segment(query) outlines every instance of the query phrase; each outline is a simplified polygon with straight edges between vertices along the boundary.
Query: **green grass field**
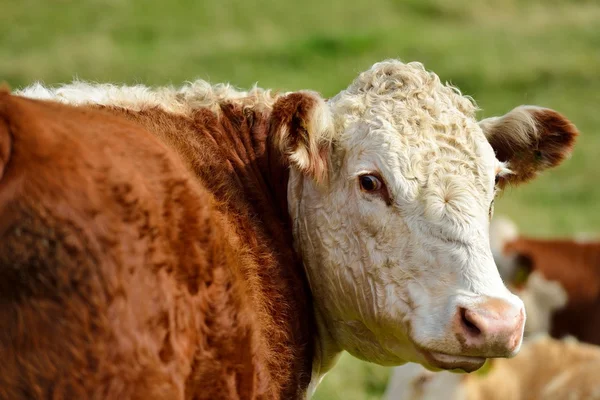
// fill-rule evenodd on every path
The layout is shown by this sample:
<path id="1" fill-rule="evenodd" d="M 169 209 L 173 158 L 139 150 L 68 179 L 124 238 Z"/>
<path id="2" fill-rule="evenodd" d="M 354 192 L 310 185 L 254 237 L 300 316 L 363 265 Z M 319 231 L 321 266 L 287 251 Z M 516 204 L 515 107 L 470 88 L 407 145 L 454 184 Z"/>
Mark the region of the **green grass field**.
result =
<path id="1" fill-rule="evenodd" d="M 67 82 L 76 77 L 87 80 L 163 85 L 201 78 L 215 83 L 227 81 L 244 88 L 253 84 L 285 90 L 314 89 L 329 97 L 345 87 L 360 71 L 385 58 L 420 61 L 479 102 L 482 117 L 505 112 L 519 104 L 536 104 L 554 108 L 568 116 L 583 132 L 572 159 L 526 187 L 511 189 L 499 199 L 496 213 L 513 217 L 525 233 L 546 236 L 600 231 L 600 128 L 600 3 L 596 0 L 549 0 L 536 2 L 523 0 L 424 0 L 280 1 L 202 0 L 198 1 L 102 0 L 3 0 L 0 16 L 0 78 L 15 88 L 40 80 L 50 84 Z M 384 391 L 388 370 L 344 356 L 338 366 L 327 376 L 317 393 L 316 399 L 376 399 Z"/>

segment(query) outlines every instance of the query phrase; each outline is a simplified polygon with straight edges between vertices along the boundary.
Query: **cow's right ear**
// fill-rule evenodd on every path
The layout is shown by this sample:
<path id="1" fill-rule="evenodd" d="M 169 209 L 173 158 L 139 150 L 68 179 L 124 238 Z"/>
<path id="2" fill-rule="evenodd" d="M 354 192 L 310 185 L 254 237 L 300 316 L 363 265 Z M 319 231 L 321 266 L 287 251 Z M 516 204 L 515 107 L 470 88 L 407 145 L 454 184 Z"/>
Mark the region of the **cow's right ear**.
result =
<path id="1" fill-rule="evenodd" d="M 299 91 L 280 97 L 274 104 L 271 115 L 271 133 L 274 145 L 287 158 L 291 165 L 312 178 L 319 183 L 326 181 L 328 177 L 330 151 L 334 129 L 331 110 L 323 98 L 316 93 L 308 91 Z"/>
<path id="2" fill-rule="evenodd" d="M 6 108 L 6 103 L 11 100 L 10 90 L 7 85 L 3 84 L 0 87 L 0 180 L 1 180 L 8 165 L 11 154 L 12 140 L 7 118 L 6 116 L 9 112 Z"/>
<path id="3" fill-rule="evenodd" d="M 519 184 L 535 177 L 539 172 L 558 165 L 571 154 L 578 132 L 577 128 L 566 118 L 554 110 L 533 106 L 519 106 L 503 116 L 484 119 L 478 123 L 494 150 L 499 161 L 505 162 L 507 167 L 512 173 L 499 176 L 498 185 L 503 188 L 506 184 Z"/>

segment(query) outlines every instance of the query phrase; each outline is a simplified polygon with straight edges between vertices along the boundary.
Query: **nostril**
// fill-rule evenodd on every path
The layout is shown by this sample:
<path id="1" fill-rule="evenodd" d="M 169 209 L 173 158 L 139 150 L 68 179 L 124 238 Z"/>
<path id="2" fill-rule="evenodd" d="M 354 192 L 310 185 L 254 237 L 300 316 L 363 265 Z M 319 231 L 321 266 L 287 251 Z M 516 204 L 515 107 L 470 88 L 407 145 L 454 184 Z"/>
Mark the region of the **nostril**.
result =
<path id="1" fill-rule="evenodd" d="M 474 336 L 478 336 L 481 335 L 481 330 L 480 330 L 472 319 L 470 314 L 466 309 L 461 307 L 460 310 L 460 315 L 461 323 L 464 329 L 470 334 Z"/>

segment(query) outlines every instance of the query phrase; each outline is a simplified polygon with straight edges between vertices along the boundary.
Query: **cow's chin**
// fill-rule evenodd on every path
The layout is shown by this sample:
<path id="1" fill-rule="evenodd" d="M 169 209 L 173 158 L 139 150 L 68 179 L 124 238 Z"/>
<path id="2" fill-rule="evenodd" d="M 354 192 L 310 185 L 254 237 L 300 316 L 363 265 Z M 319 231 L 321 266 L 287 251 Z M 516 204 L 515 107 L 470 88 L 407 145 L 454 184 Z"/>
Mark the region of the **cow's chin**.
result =
<path id="1" fill-rule="evenodd" d="M 419 351 L 426 361 L 425 367 L 431 370 L 461 370 L 465 372 L 472 372 L 477 370 L 483 366 L 487 358 L 477 357 L 452 355 L 446 354 L 435 351 L 430 351 L 423 349 L 419 349 Z"/>

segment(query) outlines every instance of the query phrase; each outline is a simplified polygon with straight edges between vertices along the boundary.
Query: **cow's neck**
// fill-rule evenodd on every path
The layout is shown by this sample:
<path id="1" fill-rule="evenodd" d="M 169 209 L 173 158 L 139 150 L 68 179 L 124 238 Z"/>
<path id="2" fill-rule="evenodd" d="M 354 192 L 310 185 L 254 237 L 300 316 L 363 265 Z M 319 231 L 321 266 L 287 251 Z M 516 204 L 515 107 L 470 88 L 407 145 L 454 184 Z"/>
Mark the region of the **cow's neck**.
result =
<path id="1" fill-rule="evenodd" d="M 228 139 L 229 143 L 239 143 L 233 147 L 229 144 L 228 149 L 237 148 L 235 152 L 228 154 L 230 162 L 237 167 L 239 179 L 246 187 L 246 197 L 251 198 L 257 195 L 247 182 L 265 182 L 259 197 L 267 193 L 269 198 L 262 206 L 258 201 L 259 207 L 255 210 L 265 221 L 265 226 L 269 226 L 273 209 L 276 209 L 277 218 L 274 223 L 288 225 L 290 237 L 284 242 L 291 247 L 293 242 L 297 256 L 302 256 L 302 250 L 292 236 L 293 226 L 297 221 L 292 221 L 292 216 L 296 213 L 288 208 L 298 206 L 297 201 L 302 198 L 301 193 L 293 193 L 302 190 L 303 177 L 295 170 L 290 170 L 289 164 L 273 143 L 269 123 L 268 112 L 251 111 L 247 109 L 243 112 L 236 108 L 224 105 L 219 119 L 224 131 L 234 135 L 242 141 L 239 142 L 233 138 Z M 341 354 L 341 350 L 334 339 L 323 315 L 320 311 L 317 304 L 313 304 L 315 316 L 316 330 L 314 336 L 314 346 L 310 384 L 306 395 L 311 396 L 327 372 L 335 365 Z M 244 166 L 238 160 L 249 160 Z M 307 325 L 312 321 L 302 321 Z M 240 142 L 246 142 L 242 147 Z M 216 141 L 224 138 L 215 138 Z M 271 207 L 270 211 L 264 208 Z"/>
<path id="2" fill-rule="evenodd" d="M 118 107 L 110 107 L 112 112 L 120 114 L 139 123 L 158 136 L 181 155 L 193 171 L 222 204 L 243 214 L 251 214 L 256 219 L 260 219 L 268 233 L 280 232 L 283 224 L 289 233 L 288 246 L 292 244 L 290 220 L 287 208 L 287 183 L 289 178 L 288 167 L 281 156 L 271 145 L 269 138 L 269 109 L 265 107 L 256 109 L 233 103 L 222 103 L 216 108 L 201 107 L 191 111 L 189 115 L 179 115 L 157 108 L 147 109 L 139 111 Z"/>
<path id="3" fill-rule="evenodd" d="M 220 146 L 232 167 L 232 172 L 243 188 L 245 200 L 252 205 L 257 216 L 262 219 L 267 229 L 273 224 L 277 224 L 275 231 L 279 231 L 282 224 L 286 225 L 286 231 L 290 232 L 288 243 L 291 247 L 291 222 L 288 211 L 287 194 L 287 187 L 289 178 L 288 165 L 272 143 L 269 133 L 269 109 L 254 109 L 225 103 L 221 105 L 221 109 L 218 117 L 218 125 L 222 128 L 215 132 L 213 138 Z M 195 115 L 196 119 L 205 119 L 206 110 L 199 110 Z M 210 115 L 215 115 L 209 111 Z"/>
<path id="4" fill-rule="evenodd" d="M 244 108 L 227 103 L 221 104 L 217 114 L 214 109 L 202 108 L 196 109 L 190 117 L 183 117 L 156 109 L 134 112 L 120 108 L 111 109 L 142 124 L 156 133 L 155 121 L 160 121 L 161 128 L 169 127 L 168 133 L 161 138 L 177 150 L 189 163 L 191 167 L 204 184 L 227 209 L 235 209 L 241 213 L 248 213 L 261 220 L 267 234 L 272 242 L 270 246 L 278 249 L 279 253 L 294 252 L 297 257 L 302 255 L 301 249 L 291 233 L 298 220 L 292 220 L 295 212 L 287 206 L 297 207 L 302 191 L 302 177 L 294 170 L 290 171 L 288 164 L 272 142 L 270 135 L 269 118 L 269 109 Z M 310 329 L 314 343 L 311 376 L 307 394 L 312 394 L 324 376 L 335 364 L 341 353 L 317 305 L 313 307 L 312 299 L 307 299 L 308 304 L 315 309 L 315 321 L 301 321 L 305 325 L 317 326 Z M 227 159 L 226 164 L 203 159 L 196 164 L 195 159 L 206 154 L 216 154 Z M 296 263 L 284 267 L 303 269 L 299 257 Z M 304 270 L 296 274 L 304 277 L 304 286 L 309 284 Z M 190 147 L 194 148 L 203 147 L 206 151 L 190 151 Z M 212 164 L 219 168 L 206 168 Z M 285 234 L 281 235 L 283 226 Z"/>
<path id="5" fill-rule="evenodd" d="M 278 223 L 289 224 L 291 234 L 293 221 L 291 216 L 296 213 L 292 210 L 290 215 L 288 204 L 292 207 L 296 207 L 301 196 L 303 177 L 295 171 L 290 171 L 289 164 L 276 148 L 271 139 L 268 118 L 268 113 L 248 110 L 242 112 L 235 107 L 223 105 L 219 122 L 225 126 L 224 131 L 237 135 L 241 140 L 246 142 L 245 146 L 236 145 L 237 151 L 228 155 L 233 166 L 242 158 L 250 161 L 240 171 L 240 181 L 264 182 L 264 193 L 268 193 L 271 200 L 267 202 L 267 206 L 277 208 Z M 341 354 L 341 350 L 334 339 L 323 315 L 315 303 L 314 307 L 317 330 L 315 337 L 311 379 L 307 394 L 311 396 L 327 372 L 335 365 Z M 301 256 L 302 252 L 298 242 L 294 241 L 296 253 Z M 250 188 L 246 190 L 246 196 L 252 197 L 256 195 Z M 271 213 L 264 210 L 257 210 L 263 217 Z M 228 129 L 230 124 L 235 124 L 235 129 Z M 293 239 L 290 234 L 289 245 Z M 266 221 L 267 227 L 270 222 Z"/>

